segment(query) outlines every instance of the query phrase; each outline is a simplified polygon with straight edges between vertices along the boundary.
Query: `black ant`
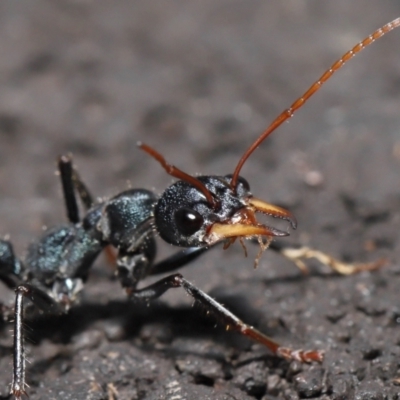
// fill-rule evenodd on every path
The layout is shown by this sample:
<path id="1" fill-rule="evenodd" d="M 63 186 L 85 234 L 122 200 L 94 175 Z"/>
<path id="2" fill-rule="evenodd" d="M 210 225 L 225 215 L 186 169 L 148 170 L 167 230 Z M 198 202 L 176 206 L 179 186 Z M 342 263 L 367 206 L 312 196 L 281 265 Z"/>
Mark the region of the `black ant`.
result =
<path id="1" fill-rule="evenodd" d="M 157 160 L 167 172 L 179 180 L 165 190 L 160 198 L 150 191 L 142 189 L 129 189 L 106 201 L 96 203 L 75 169 L 69 156 L 60 156 L 58 164 L 69 223 L 50 229 L 41 237 L 30 245 L 23 262 L 14 255 L 12 244 L 7 240 L 0 240 L 0 279 L 16 292 L 14 310 L 3 307 L 4 311 L 14 314 L 14 363 L 11 393 L 18 400 L 26 394 L 24 341 L 23 332 L 24 298 L 30 299 L 33 304 L 46 312 L 57 313 L 67 312 L 76 301 L 95 259 L 106 246 L 111 245 L 117 249 L 117 274 L 130 299 L 148 301 L 159 297 L 169 289 L 180 287 L 224 323 L 227 329 L 233 329 L 264 345 L 276 355 L 289 360 L 297 360 L 301 362 L 323 362 L 323 350 L 294 350 L 282 346 L 254 328 L 244 323 L 220 304 L 177 273 L 168 276 L 145 288 L 137 289 L 138 283 L 147 276 L 171 271 L 188 264 L 211 247 L 220 242 L 224 242 L 226 248 L 238 238 L 257 238 L 263 251 L 271 244 L 271 248 L 291 259 L 301 268 L 305 267 L 302 259 L 315 257 L 338 272 L 346 274 L 379 267 L 379 263 L 364 265 L 349 265 L 341 263 L 323 253 L 307 248 L 294 248 L 270 241 L 275 237 L 286 237 L 289 233 L 258 223 L 256 217 L 257 212 L 286 220 L 295 230 L 296 221 L 293 215 L 287 210 L 265 202 L 252 196 L 248 182 L 239 175 L 243 165 L 256 148 L 278 127 L 289 118 L 347 61 L 367 46 L 400 25 L 400 17 L 377 30 L 345 54 L 336 62 L 297 100 L 277 118 L 244 153 L 232 175 L 220 176 L 191 176 L 166 162 L 165 158 L 148 146 L 140 143 L 139 147 Z M 168 243 L 185 249 L 158 263 L 154 263 L 156 252 L 155 236 L 156 232 Z M 77 192 L 86 210 L 85 216 L 80 220 L 76 196 Z"/>

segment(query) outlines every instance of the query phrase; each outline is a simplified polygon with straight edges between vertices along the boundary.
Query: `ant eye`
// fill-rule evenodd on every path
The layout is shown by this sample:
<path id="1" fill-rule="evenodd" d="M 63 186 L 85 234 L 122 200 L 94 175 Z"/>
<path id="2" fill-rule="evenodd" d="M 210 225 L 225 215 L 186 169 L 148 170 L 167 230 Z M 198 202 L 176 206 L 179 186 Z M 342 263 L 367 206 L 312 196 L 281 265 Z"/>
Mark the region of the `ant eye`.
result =
<path id="1" fill-rule="evenodd" d="M 244 178 L 240 176 L 239 175 L 237 182 L 238 180 L 238 186 L 241 185 L 246 191 L 250 191 L 250 186 L 247 180 Z M 232 180 L 233 175 L 231 174 L 227 175 L 226 174 L 226 178 L 229 178 L 227 179 Z"/>
<path id="2" fill-rule="evenodd" d="M 204 220 L 202 216 L 198 212 L 193 210 L 189 208 L 181 208 L 175 212 L 175 221 L 178 228 L 181 233 L 187 235 L 191 235 L 198 231 L 202 227 Z"/>
<path id="3" fill-rule="evenodd" d="M 238 184 L 243 186 L 245 190 L 249 191 L 250 190 L 250 186 L 247 180 L 244 178 L 240 176 L 238 178 Z"/>

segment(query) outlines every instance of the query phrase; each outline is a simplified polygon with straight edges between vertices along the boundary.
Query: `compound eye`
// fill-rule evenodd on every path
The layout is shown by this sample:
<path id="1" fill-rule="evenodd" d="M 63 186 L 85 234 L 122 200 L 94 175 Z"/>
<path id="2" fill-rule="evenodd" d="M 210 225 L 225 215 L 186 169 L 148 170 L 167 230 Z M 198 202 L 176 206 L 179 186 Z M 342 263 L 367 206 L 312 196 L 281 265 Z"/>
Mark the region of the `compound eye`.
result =
<path id="1" fill-rule="evenodd" d="M 202 216 L 196 211 L 189 208 L 181 208 L 175 212 L 175 221 L 178 228 L 181 233 L 187 235 L 191 235 L 199 231 L 203 224 L 204 220 Z"/>
<path id="2" fill-rule="evenodd" d="M 238 184 L 243 186 L 246 191 L 250 191 L 250 186 L 247 180 L 244 178 L 240 176 L 238 178 Z"/>
<path id="3" fill-rule="evenodd" d="M 240 176 L 238 178 L 238 186 L 242 186 L 245 190 L 246 191 L 250 191 L 250 186 L 247 180 L 244 178 Z M 233 175 L 231 174 L 227 175 L 226 174 L 226 179 L 227 177 L 230 181 L 231 180 Z"/>

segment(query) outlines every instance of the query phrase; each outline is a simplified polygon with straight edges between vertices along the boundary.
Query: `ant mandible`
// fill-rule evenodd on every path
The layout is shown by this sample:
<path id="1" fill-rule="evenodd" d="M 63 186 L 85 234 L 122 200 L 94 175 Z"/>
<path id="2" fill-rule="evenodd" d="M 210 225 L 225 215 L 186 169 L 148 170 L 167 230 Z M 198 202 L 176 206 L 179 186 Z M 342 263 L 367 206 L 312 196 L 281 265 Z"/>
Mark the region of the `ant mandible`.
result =
<path id="1" fill-rule="evenodd" d="M 239 175 L 243 165 L 256 148 L 276 129 L 293 115 L 347 61 L 370 44 L 392 30 L 400 26 L 399 17 L 376 31 L 346 53 L 337 61 L 298 99 L 287 109 L 276 118 L 273 122 L 244 153 L 231 176 L 192 176 L 167 163 L 163 156 L 147 145 L 139 143 L 139 147 L 157 160 L 167 172 L 178 180 L 166 189 L 159 199 L 152 191 L 141 189 L 129 189 L 108 200 L 96 203 L 75 169 L 69 156 L 60 156 L 58 164 L 69 223 L 50 229 L 41 237 L 30 245 L 23 261 L 15 256 L 12 245 L 8 240 L 0 240 L 0 279 L 16 292 L 14 309 L 3 307 L 4 312 L 14 315 L 14 361 L 11 394 L 19 400 L 26 394 L 24 342 L 23 330 L 24 298 L 28 298 L 38 308 L 51 313 L 66 313 L 77 299 L 93 263 L 99 254 L 106 246 L 111 245 L 117 249 L 117 274 L 130 299 L 148 301 L 159 297 L 169 289 L 181 287 L 226 326 L 264 345 L 276 355 L 289 360 L 297 360 L 301 362 L 323 362 L 323 350 L 295 350 L 281 345 L 241 320 L 212 298 L 177 273 L 168 276 L 147 287 L 138 289 L 138 283 L 146 276 L 169 272 L 186 265 L 217 243 L 224 242 L 226 248 L 238 238 L 257 238 L 263 252 L 271 243 L 271 248 L 294 261 L 301 269 L 305 268 L 303 259 L 315 257 L 339 273 L 346 274 L 378 267 L 380 263 L 361 265 L 350 265 L 344 264 L 321 252 L 305 247 L 295 248 L 271 241 L 272 237 L 286 237 L 289 233 L 258 223 L 256 217 L 256 212 L 287 220 L 294 230 L 297 224 L 293 215 L 287 210 L 265 202 L 252 196 L 248 182 Z M 158 263 L 154 263 L 156 252 L 155 235 L 156 231 L 166 243 L 186 248 Z M 78 194 L 85 208 L 85 215 L 81 220 L 75 195 Z"/>

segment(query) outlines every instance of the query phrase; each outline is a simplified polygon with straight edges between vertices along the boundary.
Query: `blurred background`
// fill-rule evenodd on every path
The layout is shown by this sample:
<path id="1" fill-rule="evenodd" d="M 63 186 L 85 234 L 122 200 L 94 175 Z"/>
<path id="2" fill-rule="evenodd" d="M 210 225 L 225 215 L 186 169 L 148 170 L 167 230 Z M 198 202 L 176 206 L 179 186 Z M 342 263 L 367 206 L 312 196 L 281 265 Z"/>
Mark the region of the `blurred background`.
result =
<path id="1" fill-rule="evenodd" d="M 227 0 L 163 1 L 18 0 L 0 2 L 0 235 L 9 234 L 19 254 L 43 228 L 66 220 L 55 164 L 58 154 L 72 153 L 82 177 L 96 196 L 111 196 L 130 186 L 146 188 L 160 193 L 172 180 L 156 162 L 137 149 L 136 142 L 140 139 L 163 153 L 167 160 L 190 174 L 231 174 L 243 152 L 277 115 L 305 91 L 335 60 L 374 30 L 400 15 L 400 3 L 396 0 L 338 0 L 327 2 L 316 0 L 290 0 L 278 2 Z M 242 171 L 256 196 L 292 209 L 299 221 L 299 228 L 292 240 L 316 246 L 346 259 L 376 259 L 380 254 L 395 259 L 398 252 L 400 160 L 400 29 L 389 34 L 353 59 L 324 86 L 296 116 L 274 133 L 252 156 Z M 244 259 L 240 246 L 235 245 L 221 257 L 221 251 L 211 252 L 199 268 L 187 268 L 185 275 L 207 291 L 248 277 L 273 276 L 293 272 L 293 267 L 270 256 L 263 256 L 258 272 L 252 270 L 252 258 Z M 191 302 L 179 293 L 170 296 L 171 302 Z M 366 226 L 363 222 L 371 220 L 377 223 Z M 9 291 L 1 299 L 12 299 Z"/>

